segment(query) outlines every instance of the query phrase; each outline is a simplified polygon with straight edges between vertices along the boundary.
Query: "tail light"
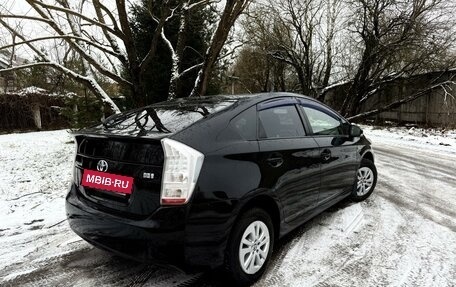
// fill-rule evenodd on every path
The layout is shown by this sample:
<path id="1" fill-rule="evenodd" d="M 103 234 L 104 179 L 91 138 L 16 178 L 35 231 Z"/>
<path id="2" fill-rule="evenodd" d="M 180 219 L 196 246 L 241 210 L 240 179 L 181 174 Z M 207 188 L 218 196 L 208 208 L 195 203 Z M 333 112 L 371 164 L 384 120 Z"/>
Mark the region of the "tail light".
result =
<path id="1" fill-rule="evenodd" d="M 195 187 L 204 159 L 204 155 L 198 151 L 182 143 L 166 138 L 161 140 L 165 156 L 161 190 L 161 205 L 177 205 L 186 204 L 190 198 Z"/>

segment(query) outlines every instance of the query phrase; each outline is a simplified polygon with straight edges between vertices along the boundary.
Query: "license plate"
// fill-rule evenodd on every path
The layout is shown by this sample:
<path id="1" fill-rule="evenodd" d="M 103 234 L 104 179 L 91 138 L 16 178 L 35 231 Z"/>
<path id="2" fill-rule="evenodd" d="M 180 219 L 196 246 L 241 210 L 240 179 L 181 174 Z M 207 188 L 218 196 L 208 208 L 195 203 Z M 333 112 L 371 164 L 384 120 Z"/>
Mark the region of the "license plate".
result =
<path id="1" fill-rule="evenodd" d="M 126 194 L 131 194 L 133 189 L 133 184 L 134 178 L 126 176 L 112 174 L 108 173 L 85 169 L 83 172 L 82 186 L 87 187 L 94 188 Z"/>

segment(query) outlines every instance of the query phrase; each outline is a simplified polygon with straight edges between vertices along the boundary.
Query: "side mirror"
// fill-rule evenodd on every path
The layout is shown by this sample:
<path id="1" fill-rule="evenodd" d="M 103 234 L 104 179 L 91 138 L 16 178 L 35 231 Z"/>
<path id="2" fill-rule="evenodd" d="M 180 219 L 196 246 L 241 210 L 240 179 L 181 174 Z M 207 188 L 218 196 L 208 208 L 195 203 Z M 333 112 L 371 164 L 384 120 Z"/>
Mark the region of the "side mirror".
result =
<path id="1" fill-rule="evenodd" d="M 363 132 L 361 128 L 359 126 L 351 124 L 350 126 L 349 133 L 350 137 L 359 137 L 361 136 Z"/>

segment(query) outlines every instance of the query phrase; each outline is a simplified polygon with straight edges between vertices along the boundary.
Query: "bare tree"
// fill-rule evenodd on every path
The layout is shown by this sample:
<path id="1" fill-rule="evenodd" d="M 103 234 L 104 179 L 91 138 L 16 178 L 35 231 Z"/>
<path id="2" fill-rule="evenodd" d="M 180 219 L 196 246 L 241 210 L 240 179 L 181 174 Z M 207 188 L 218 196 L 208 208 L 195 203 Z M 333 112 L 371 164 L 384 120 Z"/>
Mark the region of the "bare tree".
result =
<path id="1" fill-rule="evenodd" d="M 320 70 L 325 72 L 323 72 L 322 82 L 320 84 L 321 87 L 326 87 L 329 83 L 333 67 L 334 51 L 333 52 L 334 39 L 336 35 L 337 31 L 337 25 L 340 18 L 342 1 L 336 0 L 327 0 L 326 3 L 325 18 L 326 16 L 326 33 L 323 38 L 325 46 L 324 67 L 325 68 Z"/>
<path id="2" fill-rule="evenodd" d="M 321 100 L 325 100 L 326 92 L 337 86 L 348 86 L 343 93 L 338 94 L 340 106 L 335 107 L 345 115 L 352 116 L 358 114 L 363 103 L 370 98 L 379 95 L 383 87 L 399 78 L 432 71 L 448 69 L 455 66 L 456 60 L 454 47 L 455 35 L 453 14 L 456 10 L 454 1 L 432 0 L 326 0 L 322 1 L 306 0 L 273 0 L 254 5 L 243 24 L 246 34 L 244 59 L 248 53 L 267 53 L 275 59 L 293 68 L 294 73 L 288 74 L 285 82 L 290 83 L 290 79 L 297 79 L 301 93 L 317 97 Z M 270 65 L 256 65 L 249 69 L 263 69 L 263 73 L 251 72 L 260 80 L 269 75 Z M 404 99 L 399 100 L 393 105 L 377 109 L 390 108 L 406 103 L 414 98 L 408 94 Z M 235 71 L 242 71 L 249 62 L 242 60 L 235 65 Z M 297 91 L 293 85 L 287 85 L 287 91 Z M 418 97 L 424 93 L 416 92 Z"/>
<path id="3" fill-rule="evenodd" d="M 244 25 L 248 35 L 247 43 L 263 50 L 275 59 L 293 68 L 300 87 L 301 93 L 312 96 L 317 96 L 319 87 L 328 85 L 331 77 L 334 60 L 333 41 L 337 33 L 342 0 L 327 0 L 323 1 L 311 0 L 284 0 L 274 1 L 270 0 L 267 4 L 259 4 L 249 13 Z M 256 40 L 251 41 L 252 37 Z"/>
<path id="4" fill-rule="evenodd" d="M 262 50 L 257 47 L 248 46 L 244 46 L 238 55 L 236 62 L 231 70 L 231 78 L 233 86 L 238 90 L 245 93 L 258 92 L 281 91 L 286 91 L 288 87 L 293 85 L 293 83 L 289 83 L 286 74 L 291 69 L 287 69 L 286 64 L 276 60 Z"/>
<path id="5" fill-rule="evenodd" d="M 352 79 L 351 85 L 340 110 L 343 115 L 354 116 L 359 112 L 361 103 L 376 94 L 381 85 L 402 76 L 426 71 L 430 66 L 428 60 L 448 49 L 455 37 L 447 32 L 453 30 L 448 26 L 449 18 L 447 1 L 437 0 L 417 0 L 409 1 L 387 0 L 350 0 L 354 11 L 352 27 L 355 33 L 359 36 L 361 48 L 361 55 L 356 72 Z"/>
<path id="6" fill-rule="evenodd" d="M 251 10 L 247 12 L 241 23 L 243 32 L 241 36 L 242 47 L 231 70 L 233 76 L 241 90 L 248 92 L 259 92 L 296 90 L 299 89 L 299 84 L 294 77 L 289 77 L 289 74 L 294 74 L 290 65 L 284 61 L 280 61 L 274 58 L 272 51 L 277 51 L 279 43 L 284 43 L 287 36 L 283 31 L 282 22 L 275 19 L 274 14 L 269 17 L 264 17 L 268 12 L 268 8 L 261 5 L 254 5 Z"/>
<path id="7" fill-rule="evenodd" d="M 123 52 L 119 47 L 118 42 L 122 42 L 126 48 L 131 41 L 131 34 L 128 25 L 122 25 L 126 19 L 126 9 L 124 0 L 116 1 L 117 18 L 110 18 L 112 22 L 107 24 L 102 14 L 98 13 L 99 19 L 94 19 L 85 15 L 84 10 L 88 8 L 88 2 L 84 1 L 78 7 L 70 7 L 68 0 L 59 0 L 54 4 L 50 4 L 36 0 L 26 0 L 34 12 L 33 15 L 19 15 L 10 13 L 4 9 L 0 17 L 0 24 L 18 37 L 22 41 L 14 46 L 27 46 L 36 56 L 39 61 L 11 68 L 8 70 L 17 70 L 37 66 L 47 66 L 61 71 L 87 87 L 97 96 L 109 105 L 114 112 L 121 112 L 118 108 L 96 81 L 95 73 L 98 73 L 125 87 L 135 91 L 135 76 L 128 80 L 116 72 L 115 65 L 119 62 L 130 67 L 130 74 L 134 75 L 133 71 L 139 60 L 131 56 L 135 51 L 134 47 L 127 48 Z M 41 51 L 37 42 L 51 39 L 60 39 L 66 42 L 70 49 L 81 58 L 84 67 L 82 72 L 72 70 L 52 58 Z M 18 21 L 29 22 L 43 25 L 50 32 L 48 36 L 38 37 L 31 35 L 27 35 L 13 27 L 7 19 L 14 19 Z M 101 53 L 106 55 L 113 67 L 107 67 L 95 58 Z M 104 7 L 97 1 L 93 1 L 93 6 L 97 12 Z M 105 39 L 97 37 L 99 31 L 104 31 Z M 91 27 L 92 31 L 84 30 L 84 27 Z M 106 38 L 110 41 L 111 47 L 107 43 Z M 4 45 L 2 49 L 9 47 Z M 111 58 L 115 57 L 115 63 Z"/>
<path id="8" fill-rule="evenodd" d="M 101 76 L 129 91 L 136 106 L 144 105 L 146 92 L 144 88 L 144 75 L 154 59 L 159 41 L 164 41 L 171 52 L 173 62 L 169 98 L 174 98 L 179 79 L 185 74 L 195 69 L 200 69 L 192 95 L 205 95 L 209 76 L 225 43 L 228 34 L 236 19 L 248 4 L 249 0 L 227 0 L 223 11 L 203 61 L 193 67 L 182 71 L 181 61 L 184 47 L 185 30 L 188 15 L 194 10 L 206 5 L 212 5 L 216 0 L 182 0 L 176 1 L 164 0 L 159 3 L 149 1 L 148 12 L 156 24 L 148 52 L 144 57 L 140 57 L 132 33 L 126 0 L 117 0 L 108 7 L 105 1 L 96 0 L 88 1 L 84 0 L 76 3 L 66 0 L 53 0 L 54 2 L 42 0 L 26 0 L 31 9 L 31 13 L 21 14 L 14 14 L 0 4 L 0 27 L 9 31 L 16 41 L 2 46 L 0 50 L 20 47 L 34 53 L 37 60 L 24 65 L 15 66 L 0 70 L 0 74 L 38 66 L 46 66 L 58 70 L 84 85 L 104 102 L 108 104 L 115 113 L 121 111 L 97 82 L 97 77 Z M 81 60 L 83 69 L 78 71 L 66 66 L 64 59 L 56 59 L 40 51 L 40 44 L 50 40 L 63 41 L 67 49 L 63 54 L 75 53 Z M 181 27 L 177 43 L 171 43 L 164 34 L 165 25 L 178 14 Z M 17 29 L 17 23 L 40 25 L 47 32 L 42 35 L 33 35 Z"/>

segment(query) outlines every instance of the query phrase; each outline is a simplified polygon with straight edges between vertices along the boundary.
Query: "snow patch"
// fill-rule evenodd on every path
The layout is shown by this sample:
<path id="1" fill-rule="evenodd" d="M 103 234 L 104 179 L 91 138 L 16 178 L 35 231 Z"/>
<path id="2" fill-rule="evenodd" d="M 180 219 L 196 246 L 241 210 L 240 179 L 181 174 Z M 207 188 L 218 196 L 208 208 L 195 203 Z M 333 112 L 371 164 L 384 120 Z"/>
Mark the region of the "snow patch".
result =
<path id="1" fill-rule="evenodd" d="M 46 94 L 49 92 L 45 89 L 34 86 L 30 86 L 22 89 L 17 92 L 22 95 L 25 94 Z"/>
<path id="2" fill-rule="evenodd" d="M 442 151 L 452 153 L 456 153 L 456 130 L 436 129 L 431 128 L 403 127 L 385 127 L 365 125 L 361 125 L 365 135 L 375 141 L 380 141 L 383 143 L 387 143 L 396 146 L 403 146 L 436 151 Z"/>

